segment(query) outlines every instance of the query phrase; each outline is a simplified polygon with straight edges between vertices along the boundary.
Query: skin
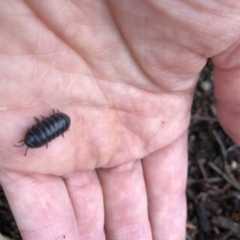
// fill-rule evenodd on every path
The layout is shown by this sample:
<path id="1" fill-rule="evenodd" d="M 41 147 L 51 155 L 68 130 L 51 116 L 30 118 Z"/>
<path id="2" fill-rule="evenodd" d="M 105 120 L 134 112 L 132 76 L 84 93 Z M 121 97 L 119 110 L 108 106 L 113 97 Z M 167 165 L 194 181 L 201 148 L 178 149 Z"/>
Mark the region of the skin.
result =
<path id="1" fill-rule="evenodd" d="M 7 1 L 0 0 L 0 171 L 0 180 L 15 217 L 23 239 L 74 239 L 146 240 L 151 239 L 178 240 L 185 239 L 186 207 L 185 194 L 187 170 L 187 133 L 194 90 L 200 73 L 206 63 L 207 58 L 211 58 L 214 65 L 214 82 L 218 119 L 225 130 L 236 143 L 240 144 L 240 90 L 239 85 L 240 69 L 240 2 L 236 0 L 222 1 L 213 0 L 205 1 L 186 0 L 130 1 L 115 0 L 103 1 L 82 0 L 74 1 L 57 0 L 25 1 Z M 48 148 L 29 149 L 27 157 L 23 156 L 25 148 L 15 148 L 12 144 L 24 138 L 25 131 L 34 124 L 33 116 L 50 116 L 53 108 L 58 109 L 71 117 L 70 131 L 65 133 L 65 138 L 60 137 L 49 143 Z"/>

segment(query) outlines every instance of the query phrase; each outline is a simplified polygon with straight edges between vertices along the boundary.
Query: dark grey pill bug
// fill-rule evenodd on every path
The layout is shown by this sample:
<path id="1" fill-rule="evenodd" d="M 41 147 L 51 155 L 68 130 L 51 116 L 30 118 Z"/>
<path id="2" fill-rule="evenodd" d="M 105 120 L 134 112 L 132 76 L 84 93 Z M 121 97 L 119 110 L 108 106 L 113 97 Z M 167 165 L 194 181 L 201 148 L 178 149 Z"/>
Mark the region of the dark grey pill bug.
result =
<path id="1" fill-rule="evenodd" d="M 64 137 L 63 133 L 69 130 L 70 125 L 71 121 L 69 116 L 64 113 L 61 112 L 60 113 L 58 109 L 56 113 L 53 109 L 53 114 L 50 116 L 46 118 L 42 116 L 43 119 L 41 121 L 36 117 L 34 117 L 37 123 L 38 124 L 34 125 L 26 132 L 25 137 L 23 140 L 19 141 L 19 143 L 23 142 L 23 144 L 19 145 L 12 144 L 16 147 L 21 147 L 24 145 L 28 146 L 27 147 L 24 155 L 26 156 L 27 154 L 28 148 L 38 148 L 44 146 L 45 144 L 47 149 L 48 147 L 48 143 L 54 139 L 61 135 Z"/>

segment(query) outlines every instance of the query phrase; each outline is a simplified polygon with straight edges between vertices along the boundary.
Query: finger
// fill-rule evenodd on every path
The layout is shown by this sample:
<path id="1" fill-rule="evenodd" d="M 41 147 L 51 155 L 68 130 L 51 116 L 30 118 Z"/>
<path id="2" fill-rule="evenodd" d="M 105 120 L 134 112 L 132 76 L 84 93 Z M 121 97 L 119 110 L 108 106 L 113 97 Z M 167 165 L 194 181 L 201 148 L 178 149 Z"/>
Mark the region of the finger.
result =
<path id="1" fill-rule="evenodd" d="M 16 173 L 7 171 L 0 170 L 0 181 L 9 202 L 17 223 L 19 230 L 24 240 L 35 240 L 42 239 L 46 240 L 59 239 L 79 239 L 80 237 L 72 206 L 68 194 L 64 181 L 60 178 L 55 176 L 34 174 L 29 175 Z"/>
<path id="2" fill-rule="evenodd" d="M 149 215 L 153 233 L 153 239 L 175 240 L 181 240 L 185 239 L 186 208 L 186 200 L 185 193 L 187 173 L 187 133 L 186 133 L 169 146 L 154 153 L 142 160 L 148 196 L 149 211 Z"/>
<path id="3" fill-rule="evenodd" d="M 74 210 L 80 234 L 82 239 L 95 240 L 105 240 L 104 223 L 104 214 L 103 197 L 101 187 L 97 176 L 95 171 L 88 171 L 82 172 L 78 171 L 71 176 L 65 180 Z"/>
<path id="4" fill-rule="evenodd" d="M 150 224 L 148 218 L 147 205 L 146 192 L 141 163 L 142 162 L 138 161 L 137 162 L 125 164 L 111 169 L 102 169 L 98 171 L 99 176 L 103 191 L 105 206 L 105 226 L 107 239 L 116 240 L 122 240 L 126 239 L 137 240 L 145 240 L 152 239 Z"/>
<path id="5" fill-rule="evenodd" d="M 222 126 L 229 136 L 240 146 L 240 120 L 239 122 L 240 116 L 240 68 L 225 69 L 221 69 L 216 67 L 214 70 L 215 87 L 215 94 L 217 106 L 217 112 L 218 118 Z"/>

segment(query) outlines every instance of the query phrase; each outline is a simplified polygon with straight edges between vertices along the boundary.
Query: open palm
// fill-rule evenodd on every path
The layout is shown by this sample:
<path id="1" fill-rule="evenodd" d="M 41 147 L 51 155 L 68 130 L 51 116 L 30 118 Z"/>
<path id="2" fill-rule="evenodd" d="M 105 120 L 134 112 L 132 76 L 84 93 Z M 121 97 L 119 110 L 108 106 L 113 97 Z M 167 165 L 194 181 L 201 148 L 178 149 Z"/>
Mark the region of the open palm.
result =
<path id="1" fill-rule="evenodd" d="M 197 79 L 207 59 L 211 57 L 216 66 L 216 96 L 219 101 L 218 107 L 220 120 L 228 133 L 239 143 L 240 136 L 234 129 L 239 126 L 237 122 L 239 97 L 232 94 L 238 84 L 235 77 L 239 71 L 233 68 L 240 63 L 239 53 L 240 25 L 240 5 L 221 6 L 214 2 L 216 6 L 212 9 L 210 4 L 194 4 L 175 1 L 121 1 L 28 1 L 16 1 L 11 4 L 0 1 L 1 8 L 0 81 L 0 179 L 7 196 L 24 239 L 144 239 L 184 239 L 186 211 L 185 202 L 185 193 L 187 162 L 187 128 L 189 123 L 192 98 Z M 70 132 L 49 143 L 48 149 L 43 148 L 29 149 L 28 156 L 24 157 L 25 148 L 14 148 L 12 144 L 24 138 L 25 131 L 35 123 L 33 117 L 48 116 L 52 113 L 52 109 L 58 109 L 71 117 Z M 225 83 L 226 76 L 231 76 L 232 82 L 227 87 Z M 230 124 L 229 115 L 234 125 Z"/>

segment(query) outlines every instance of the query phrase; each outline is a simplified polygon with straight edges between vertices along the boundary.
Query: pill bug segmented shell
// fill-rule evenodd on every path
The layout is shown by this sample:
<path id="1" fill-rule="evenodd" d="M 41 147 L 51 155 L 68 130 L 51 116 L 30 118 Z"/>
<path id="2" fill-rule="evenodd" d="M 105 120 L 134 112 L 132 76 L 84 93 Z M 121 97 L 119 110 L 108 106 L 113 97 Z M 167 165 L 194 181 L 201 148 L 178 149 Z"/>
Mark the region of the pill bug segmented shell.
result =
<path id="1" fill-rule="evenodd" d="M 53 109 L 53 114 L 50 116 L 46 118 L 42 116 L 43 119 L 41 121 L 36 117 L 34 117 L 37 123 L 38 124 L 34 125 L 26 132 L 25 137 L 23 140 L 19 141 L 19 143 L 23 142 L 23 144 L 19 145 L 12 144 L 16 147 L 21 147 L 24 145 L 28 146 L 27 147 L 24 155 L 26 156 L 27 154 L 28 148 L 37 148 L 46 145 L 46 149 L 48 147 L 48 143 L 54 139 L 61 135 L 64 137 L 63 133 L 67 131 L 69 129 L 71 121 L 69 116 L 64 113 L 58 111 L 58 109 L 56 113 Z"/>

